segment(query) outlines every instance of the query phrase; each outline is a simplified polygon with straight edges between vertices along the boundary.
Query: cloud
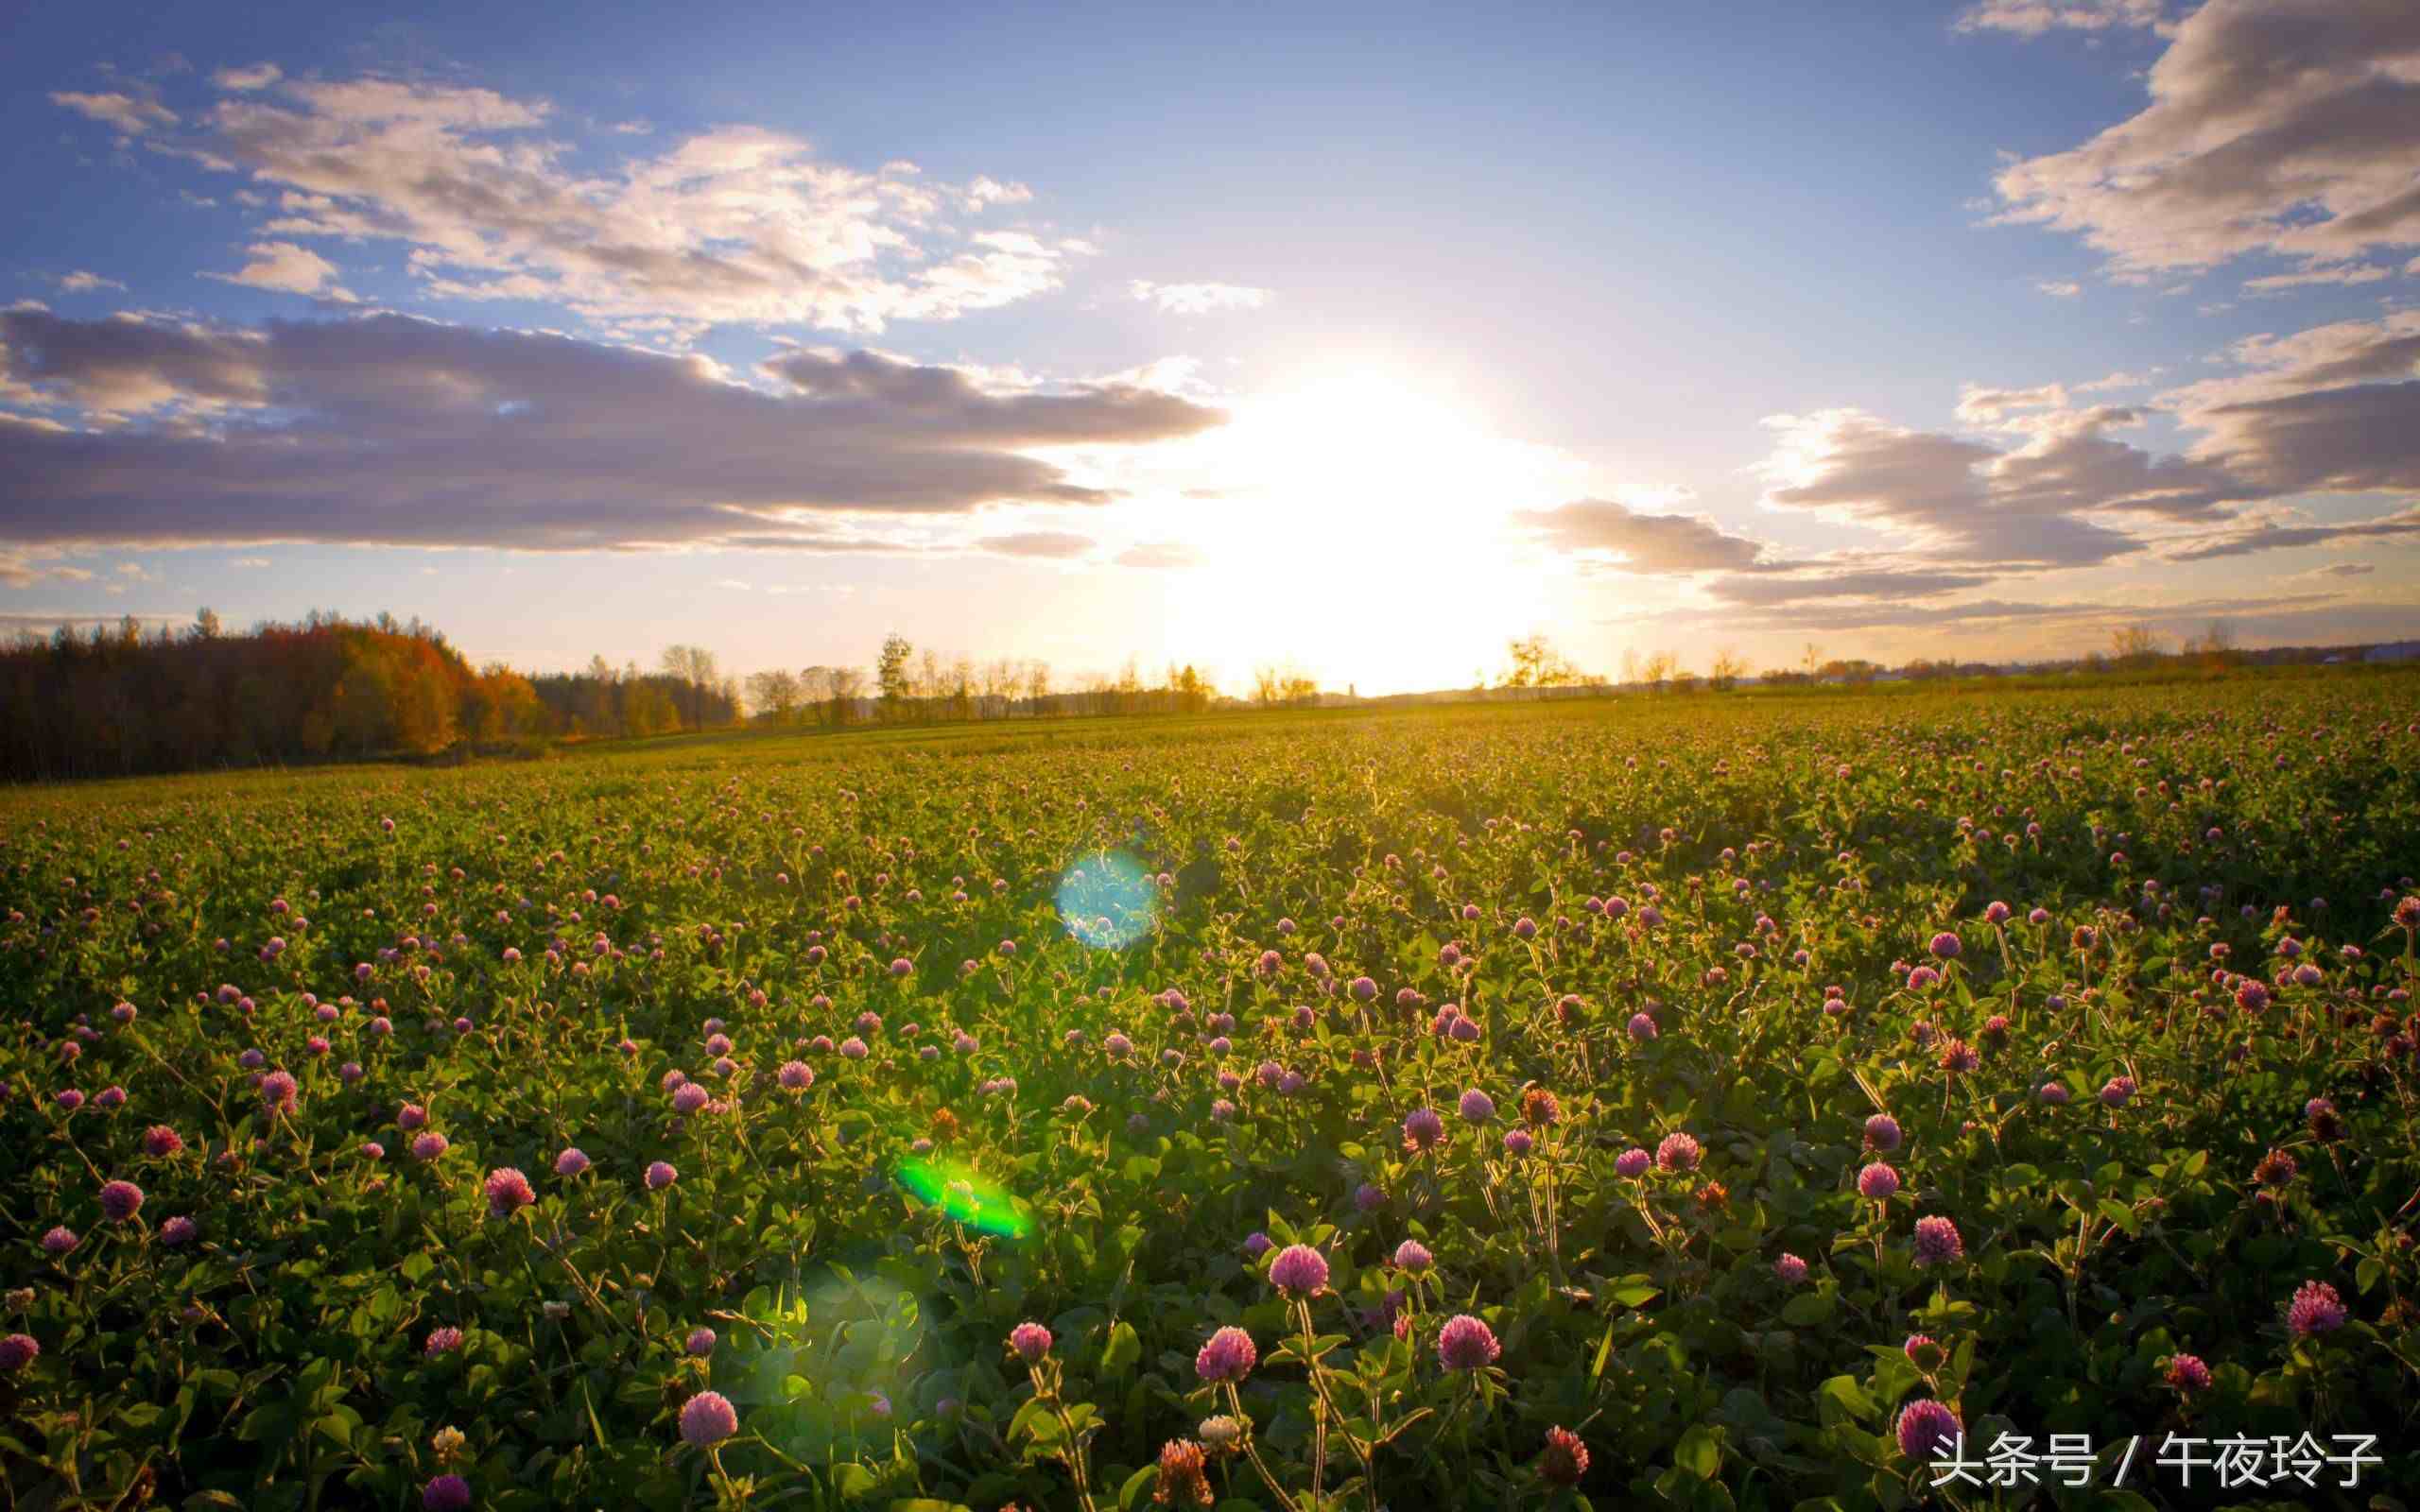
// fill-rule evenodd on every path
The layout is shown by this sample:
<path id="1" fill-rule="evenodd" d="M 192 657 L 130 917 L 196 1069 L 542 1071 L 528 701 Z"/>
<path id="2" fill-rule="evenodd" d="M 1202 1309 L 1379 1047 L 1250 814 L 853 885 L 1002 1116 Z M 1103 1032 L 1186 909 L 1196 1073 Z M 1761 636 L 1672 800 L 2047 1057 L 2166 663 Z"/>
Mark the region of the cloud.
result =
<path id="1" fill-rule="evenodd" d="M 1855 410 L 1834 410 L 1805 417 L 1778 416 L 1766 422 L 1779 433 L 1779 448 L 1758 470 L 1769 481 L 1762 502 L 1770 509 L 1803 512 L 1898 537 L 1906 548 L 1941 562 L 1987 565 L 1995 571 L 2037 571 L 2096 564 L 2138 549 L 2134 536 L 2087 516 L 2107 509 L 2173 509 L 2179 488 L 2206 503 L 2206 483 L 2190 471 L 2100 436 L 2099 429 L 2125 412 L 2096 412 L 2068 430 L 2047 430 L 2014 451 L 1960 438 L 1893 425 Z"/>
<path id="2" fill-rule="evenodd" d="M 1220 311 L 1262 308 L 1272 296 L 1270 290 L 1250 286 L 1215 283 L 1158 284 L 1136 279 L 1129 284 L 1131 296 L 1140 301 L 1153 303 L 1164 312 L 1184 315 L 1202 315 Z"/>
<path id="3" fill-rule="evenodd" d="M 1514 525 L 1531 532 L 1553 550 L 1616 561 L 1622 571 L 1640 575 L 1681 574 L 1741 569 L 1754 563 L 1762 548 L 1758 542 L 1725 532 L 1703 516 L 1642 513 L 1616 501 L 1591 498 L 1572 502 L 1552 509 L 1516 512 L 1511 517 Z"/>
<path id="4" fill-rule="evenodd" d="M 253 260 L 233 274 L 206 272 L 201 276 L 264 289 L 327 298 L 339 302 L 356 302 L 356 297 L 337 283 L 338 271 L 335 266 L 313 251 L 290 242 L 271 241 L 253 244 L 246 249 Z"/>
<path id="5" fill-rule="evenodd" d="M 1743 618 L 1735 610 L 1668 616 L 1674 623 L 1719 622 L 1728 628 L 1810 633 L 1910 630 L 2005 637 L 2026 629 L 2064 629 L 2071 633 L 2142 622 L 2171 629 L 2199 628 L 2214 617 L 2239 624 L 2241 616 L 2292 613 L 2341 607 L 2343 601 L 2334 590 L 2257 597 L 2240 596 L 2166 600 L 2147 593 L 2105 593 L 2087 600 L 2013 600 L 1993 598 L 1943 604 L 1876 601 L 1798 607 L 1764 619 Z"/>
<path id="6" fill-rule="evenodd" d="M 282 70 L 274 63 L 263 62 L 247 67 L 230 67 L 217 70 L 212 77 L 212 80 L 219 89 L 233 92 L 248 92 L 258 91 L 277 82 L 283 77 Z"/>
<path id="7" fill-rule="evenodd" d="M 228 563 L 229 566 L 243 569 L 266 569 L 273 565 L 270 558 L 260 557 L 245 557 L 233 558 Z"/>
<path id="8" fill-rule="evenodd" d="M 1128 548 L 1115 558 L 1118 565 L 1144 570 L 1185 570 L 1199 565 L 1202 558 L 1193 548 L 1175 542 L 1141 542 Z"/>
<path id="9" fill-rule="evenodd" d="M 93 581 L 96 575 L 91 570 L 57 561 L 56 550 L 44 548 L 22 549 L 0 543 L 0 586 L 24 589 L 44 581 L 81 583 Z"/>
<path id="10" fill-rule="evenodd" d="M 0 630 L 27 633 L 82 627 L 117 627 L 130 619 L 142 626 L 172 626 L 191 623 L 191 614 L 151 612 L 132 613 L 79 614 L 35 611 L 0 612 Z"/>
<path id="11" fill-rule="evenodd" d="M 2347 578 L 2373 575 L 2377 570 L 2376 563 L 2345 561 L 2324 565 L 2294 575 L 2298 578 Z"/>
<path id="12" fill-rule="evenodd" d="M 785 352 L 758 375 L 772 390 L 733 383 L 704 357 L 668 357 L 557 335 L 472 329 L 387 315 L 234 328 L 124 318 L 81 322 L 33 310 L 0 313 L 0 387 L 82 409 L 95 428 L 48 431 L 0 411 L 0 543 L 164 545 L 291 541 L 562 550 L 717 545 L 840 553 L 916 550 L 898 528 L 1005 505 L 1092 506 L 1113 496 L 1026 451 L 1046 445 L 1130 446 L 1194 435 L 1222 422 L 1222 413 L 1173 396 L 1111 383 L 998 394 L 956 370 L 864 354 Z"/>
<path id="13" fill-rule="evenodd" d="M 2075 298 L 2082 294 L 2082 284 L 2074 281 L 2053 281 L 2046 280 L 2036 282 L 2035 287 L 2039 292 L 2056 298 Z"/>
<path id="14" fill-rule="evenodd" d="M 1097 545 L 1093 539 L 1080 534 L 1046 531 L 1031 531 L 984 538 L 974 542 L 976 549 L 996 555 L 1033 558 L 1062 560 L 1084 557 Z"/>
<path id="15" fill-rule="evenodd" d="M 179 125 L 180 117 L 156 102 L 117 93 L 92 94 L 56 91 L 49 95 L 53 103 L 116 129 L 128 136 L 143 134 L 154 128 Z"/>
<path id="16" fill-rule="evenodd" d="M 2291 524 L 2265 520 L 2226 533 L 2177 544 L 2161 552 L 2168 560 L 2193 561 L 2253 554 L 2261 551 L 2349 541 L 2420 537 L 2420 503 L 2375 520 L 2331 524 Z"/>
<path id="17" fill-rule="evenodd" d="M 1011 204 L 1028 202 L 1033 198 L 1031 189 L 1021 182 L 1003 182 L 985 176 L 979 176 L 967 185 L 960 198 L 969 211 L 980 211 L 994 204 Z"/>
<path id="18" fill-rule="evenodd" d="M 1890 539 L 1885 550 L 1793 559 L 1770 552 L 1705 585 L 1715 603 L 1767 610 L 1855 598 L 1903 605 L 1984 587 L 2013 575 L 2045 575 L 2139 557 L 2177 565 L 2287 549 L 2420 539 L 2420 502 L 2323 522 L 2288 504 L 2301 497 L 2420 492 L 2420 309 L 2240 340 L 2225 355 L 2232 371 L 2157 394 L 2143 404 L 2077 406 L 2075 393 L 2147 384 L 2152 375 L 2118 374 L 2082 386 L 1963 387 L 1955 414 L 1990 439 L 1905 427 L 1850 408 L 1771 419 L 1777 448 L 1760 467 L 1764 507 L 1870 529 Z M 2190 439 L 2180 453 L 2159 455 L 2120 438 L 2156 413 L 2170 416 Z M 1851 626 L 1838 608 L 1824 611 L 1823 626 Z"/>
<path id="19" fill-rule="evenodd" d="M 2229 353 L 2244 370 L 2164 393 L 2155 402 L 2202 434 L 2187 455 L 2240 479 L 2261 498 L 2301 493 L 2420 490 L 2420 310 L 2405 310 L 2373 320 L 2337 321 L 2283 336 L 2256 335 L 2236 344 Z"/>
<path id="20" fill-rule="evenodd" d="M 1715 580 L 1710 589 L 1715 598 L 1729 604 L 1767 608 L 1848 597 L 1905 600 L 1923 599 L 1986 586 L 1995 580 L 1990 575 L 1897 567 L 1866 568 L 1821 562 L 1789 563 L 1781 572 L 1731 575 Z"/>
<path id="21" fill-rule="evenodd" d="M 2102 378 L 2076 385 L 2075 391 L 2081 393 L 2107 391 L 2148 387 L 2168 369 L 2156 366 L 2138 373 L 2122 370 L 2111 373 Z"/>
<path id="22" fill-rule="evenodd" d="M 2275 254 L 2322 267 L 2369 252 L 2420 244 L 2420 7 L 2401 0 L 2211 0 L 2175 26 L 2172 42 L 2149 72 L 2149 106 L 2074 149 L 2014 162 L 1996 177 L 2004 220 L 2075 232 L 2107 256 L 2114 275 L 2137 282 L 2164 270 L 2210 266 L 2251 253 Z"/>
<path id="23" fill-rule="evenodd" d="M 88 271 L 78 269 L 56 278 L 54 282 L 63 292 L 90 292 L 104 289 L 125 290 L 128 286 L 121 282 Z"/>
<path id="24" fill-rule="evenodd" d="M 2063 385 L 2053 383 L 2019 390 L 1963 384 L 1955 412 L 1960 421 L 1988 428 L 2002 424 L 2017 412 L 2045 409 L 2065 409 L 2068 403 L 2067 391 Z"/>
<path id="25" fill-rule="evenodd" d="M 2374 265 L 2342 264 L 2330 266 L 2308 265 L 2296 272 L 2257 277 L 2246 281 L 2242 286 L 2246 292 L 2258 293 L 2275 292 L 2296 287 L 2317 285 L 2353 285 L 2383 281 L 2394 276 L 2393 269 Z"/>
<path id="26" fill-rule="evenodd" d="M 1965 32 L 1997 30 L 2035 38 L 2054 29 L 2074 29 L 2094 32 L 2116 28 L 2154 28 L 2164 26 L 2162 0 L 1982 0 L 1961 14 L 1955 28 Z"/>
<path id="27" fill-rule="evenodd" d="M 601 169 L 571 163 L 572 147 L 543 133 L 555 121 L 551 105 L 477 88 L 369 77 L 339 81 L 282 80 L 217 101 L 189 133 L 158 146 L 282 193 L 261 235 L 395 245 L 427 295 L 457 300 L 529 300 L 555 303 L 610 328 L 699 330 L 717 323 L 797 324 L 868 335 L 896 320 L 944 320 L 1056 289 L 1072 245 L 1010 227 L 971 233 L 950 228 L 943 213 L 1028 198 L 1025 186 L 984 178 L 963 187 L 925 180 L 911 163 L 888 163 L 872 173 L 823 162 L 802 138 L 752 126 L 720 127 Z"/>

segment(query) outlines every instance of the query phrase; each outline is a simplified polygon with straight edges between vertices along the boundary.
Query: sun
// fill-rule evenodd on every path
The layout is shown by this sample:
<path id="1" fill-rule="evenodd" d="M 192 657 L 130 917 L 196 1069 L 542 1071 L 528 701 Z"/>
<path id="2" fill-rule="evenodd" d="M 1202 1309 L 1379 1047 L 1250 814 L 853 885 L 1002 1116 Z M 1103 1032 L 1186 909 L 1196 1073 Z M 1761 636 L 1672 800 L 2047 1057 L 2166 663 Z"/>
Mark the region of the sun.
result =
<path id="1" fill-rule="evenodd" d="M 1208 565 L 1172 590 L 1170 642 L 1217 646 L 1230 687 L 1248 681 L 1253 666 L 1292 662 L 1327 687 L 1374 693 L 1461 686 L 1501 663 L 1506 642 L 1537 627 L 1547 610 L 1547 576 L 1512 526 L 1515 513 L 1565 502 L 1582 484 L 1579 466 L 1561 453 L 1506 439 L 1471 400 L 1398 364 L 1326 363 L 1270 391 L 1233 404 L 1231 423 L 1203 439 L 1205 466 L 1227 485 L 1203 507 L 1192 533 Z"/>

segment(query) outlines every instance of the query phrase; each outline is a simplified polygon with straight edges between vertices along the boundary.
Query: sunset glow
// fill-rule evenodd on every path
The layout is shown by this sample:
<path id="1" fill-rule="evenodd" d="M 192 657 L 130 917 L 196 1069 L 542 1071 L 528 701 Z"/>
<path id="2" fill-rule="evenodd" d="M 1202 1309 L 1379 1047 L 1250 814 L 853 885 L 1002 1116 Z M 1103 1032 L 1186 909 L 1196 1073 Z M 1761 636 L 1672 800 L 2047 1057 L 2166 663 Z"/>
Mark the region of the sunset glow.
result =
<path id="1" fill-rule="evenodd" d="M 2420 376 L 2411 360 L 2420 231 L 2395 211 L 2420 156 L 2365 112 L 2402 110 L 2420 48 L 2410 7 L 2292 0 L 2293 25 L 2255 0 L 1986 0 L 1880 13 L 1767 6 L 1721 22 L 1688 12 L 1441 16 L 1374 60 L 1355 26 L 1301 21 L 1267 38 L 1125 11 L 831 18 L 747 7 L 671 27 L 648 8 L 595 8 L 573 43 L 532 51 L 460 6 L 401 21 L 338 8 L 241 56 L 198 13 L 121 31 L 52 9 L 11 36 L 9 233 L 0 312 L 0 629 L 297 619 L 316 607 L 422 618 L 473 656 L 535 671 L 657 662 L 666 645 L 708 645 L 731 673 L 870 666 L 889 633 L 945 661 L 1045 662 L 1063 687 L 1190 664 L 1230 696 L 1280 671 L 1338 693 L 1460 688 L 1505 677 L 1513 640 L 1542 636 L 1573 672 L 1614 678 L 1626 658 L 1912 661 L 2073 660 L 2135 626 L 2166 644 L 2361 644 L 2420 631 Z"/>

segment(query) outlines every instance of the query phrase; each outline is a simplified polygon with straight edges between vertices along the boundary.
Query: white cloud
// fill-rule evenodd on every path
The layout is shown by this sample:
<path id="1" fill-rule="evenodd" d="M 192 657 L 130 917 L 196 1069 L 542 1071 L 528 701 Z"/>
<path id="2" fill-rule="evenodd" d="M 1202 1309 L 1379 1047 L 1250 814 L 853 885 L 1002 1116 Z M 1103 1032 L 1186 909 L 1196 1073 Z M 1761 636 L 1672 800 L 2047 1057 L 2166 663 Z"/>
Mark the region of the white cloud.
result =
<path id="1" fill-rule="evenodd" d="M 2149 73 L 2149 106 L 2074 149 L 2012 163 L 1995 180 L 2006 220 L 2076 232 L 2107 256 L 2114 277 L 2140 282 L 2165 270 L 2205 267 L 2249 254 L 2274 254 L 2315 266 L 2341 263 L 2371 250 L 2420 245 L 2420 8 L 2406 0 L 2210 0 L 2175 26 L 2171 43 Z"/>
<path id="2" fill-rule="evenodd" d="M 1136 279 L 1129 284 L 1131 295 L 1137 301 L 1152 303 L 1165 312 L 1185 315 L 1202 315 L 1220 311 L 1259 309 L 1272 297 L 1269 289 L 1218 283 L 1158 284 Z"/>
<path id="3" fill-rule="evenodd" d="M 356 297 L 338 284 L 339 269 L 319 254 L 291 242 L 270 241 L 252 244 L 247 250 L 253 260 L 233 274 L 203 273 L 203 277 L 265 289 L 330 299 L 339 302 L 355 302 Z"/>
<path id="4" fill-rule="evenodd" d="M 975 549 L 990 554 L 1041 559 L 1067 560 L 1087 557 L 1098 543 L 1092 538 L 1075 533 L 1052 531 L 1028 531 L 980 539 L 973 543 Z"/>
<path id="5" fill-rule="evenodd" d="M 2113 372 L 2100 379 L 2075 385 L 2075 391 L 2081 393 L 2107 391 L 2147 387 L 2167 370 L 2164 367 L 2155 366 L 2138 373 L 2123 370 Z"/>
<path id="6" fill-rule="evenodd" d="M 1031 189 L 1021 182 L 1003 182 L 985 176 L 978 176 L 965 189 L 961 199 L 969 210 L 979 211 L 995 204 L 1028 203 L 1033 198 Z"/>
<path id="7" fill-rule="evenodd" d="M 1138 542 L 1119 554 L 1115 559 L 1117 565 L 1145 570 L 1178 571 L 1199 566 L 1202 559 L 1201 554 L 1190 546 L 1177 542 Z"/>
<path id="8" fill-rule="evenodd" d="M 248 92 L 258 91 L 275 83 L 284 77 L 282 71 L 275 63 L 263 62 L 246 67 L 230 67 L 217 70 L 213 76 L 213 82 L 220 89 L 233 92 Z"/>
<path id="9" fill-rule="evenodd" d="M 2067 389 L 2057 382 L 2023 389 L 1997 388 L 1971 384 L 1962 385 L 1956 411 L 1957 418 L 1967 424 L 1989 428 L 2000 427 L 2020 411 L 2064 410 L 2068 403 Z"/>
<path id="10" fill-rule="evenodd" d="M 55 91 L 49 96 L 53 103 L 110 126 L 130 136 L 143 134 L 153 128 L 178 125 L 179 117 L 154 100 L 141 99 L 119 93 L 95 94 Z"/>
<path id="11" fill-rule="evenodd" d="M 2245 281 L 2244 291 L 2256 293 L 2270 292 L 2312 285 L 2354 285 L 2385 281 L 2394 275 L 2393 269 L 2374 265 L 2340 264 L 2336 265 L 2308 265 L 2293 272 L 2257 277 Z"/>
<path id="12" fill-rule="evenodd" d="M 89 292 L 106 289 L 125 290 L 127 285 L 121 282 L 81 269 L 58 277 L 55 281 L 59 288 L 66 292 Z"/>
<path id="13" fill-rule="evenodd" d="M 1025 185 L 988 177 L 959 186 L 926 180 L 911 163 L 892 163 L 870 173 L 822 161 L 802 138 L 752 126 L 719 127 L 601 170 L 571 164 L 569 146 L 542 133 L 556 121 L 551 105 L 480 89 L 369 77 L 331 82 L 285 79 L 216 102 L 190 134 L 161 146 L 283 192 L 276 215 L 258 228 L 265 237 L 328 237 L 401 246 L 408 270 L 431 297 L 466 300 L 526 299 L 554 303 L 616 331 L 691 336 L 715 323 L 795 324 L 870 335 L 897 320 L 945 320 L 1058 288 L 1070 243 L 1007 227 L 970 234 L 947 225 L 947 211 L 1015 204 L 1031 197 Z"/>
<path id="14" fill-rule="evenodd" d="M 2081 283 L 2073 281 L 2038 281 L 2035 286 L 2042 293 L 2056 298 L 2075 298 L 2083 292 Z"/>
<path id="15" fill-rule="evenodd" d="M 2115 28 L 2152 29 L 2164 25 L 2162 0 L 1982 0 L 1962 14 L 1956 25 L 1960 31 L 1999 30 L 2034 38 L 2054 29 L 2100 31 Z"/>

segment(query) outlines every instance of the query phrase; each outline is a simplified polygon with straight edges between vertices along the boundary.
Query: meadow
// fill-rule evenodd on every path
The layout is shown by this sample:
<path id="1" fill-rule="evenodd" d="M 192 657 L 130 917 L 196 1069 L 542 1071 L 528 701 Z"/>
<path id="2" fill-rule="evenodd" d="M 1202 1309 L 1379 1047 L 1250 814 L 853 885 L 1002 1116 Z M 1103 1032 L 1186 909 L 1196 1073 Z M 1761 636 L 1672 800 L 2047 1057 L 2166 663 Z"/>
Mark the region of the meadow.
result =
<path id="1" fill-rule="evenodd" d="M 2127 686 L 1837 693 L 676 741 L 493 766 L 274 771 L 0 792 L 0 1463 L 10 1506 L 1107 1508 L 2163 1506 L 2353 1504 L 2420 1490 L 2420 1135 L 2412 1060 L 2420 866 L 2420 674 L 2353 669 Z"/>

